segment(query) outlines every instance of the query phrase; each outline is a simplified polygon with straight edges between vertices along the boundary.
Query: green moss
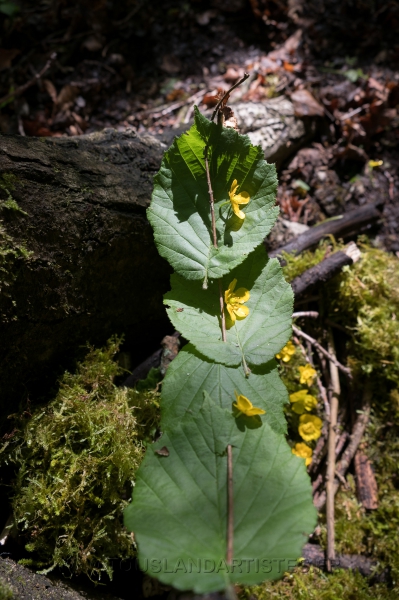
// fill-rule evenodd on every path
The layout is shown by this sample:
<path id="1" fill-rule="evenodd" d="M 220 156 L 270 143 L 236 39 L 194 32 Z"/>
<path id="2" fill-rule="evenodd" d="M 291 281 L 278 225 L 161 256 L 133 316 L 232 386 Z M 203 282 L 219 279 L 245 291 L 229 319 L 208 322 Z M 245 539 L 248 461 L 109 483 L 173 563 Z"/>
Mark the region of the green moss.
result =
<path id="1" fill-rule="evenodd" d="M 378 509 L 367 513 L 356 500 L 354 479 L 348 476 L 349 489 L 338 492 L 336 504 L 336 531 L 337 551 L 344 553 L 362 553 L 371 556 L 380 563 L 380 568 L 389 568 L 392 585 L 392 593 L 399 595 L 399 546 L 398 542 L 399 520 L 399 405 L 396 400 L 399 391 L 395 390 L 385 397 L 385 402 L 381 402 L 381 395 L 376 397 L 369 427 L 362 445 L 364 450 L 369 456 L 374 468 L 378 487 Z"/>
<path id="2" fill-rule="evenodd" d="M 57 566 L 64 568 L 75 574 L 83 573 L 97 580 L 103 571 L 112 576 L 111 559 L 132 557 L 135 552 L 131 537 L 123 527 L 122 513 L 130 498 L 136 472 L 143 457 L 145 441 L 157 426 L 159 415 L 157 394 L 151 391 L 141 392 L 115 387 L 113 379 L 121 373 L 121 368 L 112 359 L 118 350 L 119 340 L 115 338 L 102 350 L 92 349 L 75 374 L 66 373 L 61 381 L 58 395 L 47 406 L 35 411 L 29 420 L 20 423 L 19 430 L 7 448 L 3 450 L 4 461 L 13 462 L 18 467 L 12 504 L 17 525 L 27 542 L 26 549 L 32 553 L 32 559 L 23 562 L 48 572 Z"/>
<path id="3" fill-rule="evenodd" d="M 16 279 L 21 261 L 29 260 L 33 253 L 27 250 L 24 245 L 16 242 L 6 231 L 0 219 L 0 321 L 4 323 L 14 319 L 15 302 L 12 296 L 12 285 Z"/>
<path id="4" fill-rule="evenodd" d="M 0 578 L 0 600 L 11 600 L 15 597 L 12 589 L 5 581 Z"/>
<path id="5" fill-rule="evenodd" d="M 379 505 L 377 510 L 367 512 L 357 500 L 354 477 L 349 473 L 347 490 L 341 488 L 336 498 L 336 549 L 338 553 L 363 554 L 378 562 L 377 571 L 388 568 L 390 576 L 389 584 L 371 584 L 358 573 L 339 570 L 328 576 L 317 569 L 296 569 L 294 573 L 277 582 L 244 589 L 240 595 L 244 598 L 256 597 L 260 600 L 272 598 L 303 599 L 324 598 L 329 600 L 345 598 L 374 599 L 399 598 L 399 546 L 398 541 L 399 515 L 399 379 L 399 261 L 395 256 L 371 247 L 364 238 L 359 240 L 362 256 L 361 261 L 345 269 L 325 286 L 324 290 L 319 289 L 321 313 L 347 331 L 348 362 L 352 365 L 357 382 L 370 373 L 373 387 L 373 408 L 369 426 L 361 447 L 368 454 L 374 467 L 378 486 Z M 327 246 L 323 242 L 315 252 L 306 252 L 296 258 L 286 254 L 287 265 L 284 269 L 287 280 L 291 280 L 323 259 Z M 283 378 L 290 392 L 296 391 L 295 371 L 302 360 L 297 351 L 291 361 L 281 366 Z M 326 538 L 324 516 L 321 516 L 321 542 L 325 544 Z M 295 440 L 295 423 L 291 418 L 290 439 Z M 286 411 L 289 420 L 291 411 Z"/>
<path id="6" fill-rule="evenodd" d="M 326 239 L 322 240 L 314 251 L 307 250 L 297 255 L 284 252 L 281 254 L 286 263 L 283 270 L 286 280 L 290 282 L 296 277 L 302 274 L 306 270 L 318 264 L 325 258 L 335 252 L 342 249 L 344 245 L 340 242 L 337 242 L 332 235 Z"/>
<path id="7" fill-rule="evenodd" d="M 269 600 L 274 599 L 291 600 L 385 600 L 397 598 L 385 584 L 376 584 L 370 587 L 366 579 L 357 572 L 339 569 L 328 575 L 315 567 L 305 568 L 298 567 L 291 573 L 286 575 L 282 580 L 275 582 L 267 582 L 261 585 L 244 588 L 239 595 L 241 600 Z"/>
<path id="8" fill-rule="evenodd" d="M 22 213 L 23 215 L 27 215 L 27 213 L 21 209 L 15 199 L 13 198 L 12 193 L 15 189 L 15 184 L 17 180 L 16 176 L 11 173 L 4 173 L 0 178 L 0 190 L 2 190 L 5 196 L 5 200 L 0 198 L 0 209 L 4 209 L 4 208 Z"/>
<path id="9" fill-rule="evenodd" d="M 371 247 L 364 240 L 359 243 L 362 250 L 362 259 L 351 267 L 344 267 L 341 274 L 327 286 L 326 294 L 331 294 L 331 301 L 329 305 L 330 318 L 338 324 L 344 326 L 352 334 L 349 349 L 352 367 L 359 375 L 370 374 L 393 381 L 397 386 L 399 382 L 399 259 L 395 256 Z"/>

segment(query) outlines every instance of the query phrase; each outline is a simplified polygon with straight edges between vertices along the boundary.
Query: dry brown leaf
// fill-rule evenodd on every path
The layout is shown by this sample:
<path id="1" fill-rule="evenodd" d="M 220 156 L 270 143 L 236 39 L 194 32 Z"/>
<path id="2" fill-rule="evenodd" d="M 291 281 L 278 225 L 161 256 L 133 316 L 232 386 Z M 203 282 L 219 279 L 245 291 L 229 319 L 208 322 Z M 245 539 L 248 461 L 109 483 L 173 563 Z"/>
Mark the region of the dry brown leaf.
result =
<path id="1" fill-rule="evenodd" d="M 11 67 L 12 60 L 20 53 L 20 50 L 16 49 L 8 49 L 0 48 L 0 71 L 7 69 Z"/>
<path id="2" fill-rule="evenodd" d="M 97 36 L 91 35 L 82 43 L 82 47 L 87 49 L 90 52 L 95 52 L 99 51 L 103 48 L 103 44 L 102 42 Z"/>
<path id="3" fill-rule="evenodd" d="M 57 101 L 57 91 L 54 85 L 50 80 L 46 79 L 43 80 L 43 85 L 46 91 L 49 95 L 54 103 Z"/>
<path id="4" fill-rule="evenodd" d="M 176 74 L 181 70 L 182 66 L 180 59 L 176 56 L 172 54 L 168 54 L 163 56 L 161 64 L 161 69 L 167 73 L 171 75 Z"/>
<path id="5" fill-rule="evenodd" d="M 226 82 L 231 83 L 233 84 L 244 76 L 244 69 L 237 66 L 229 66 L 226 71 L 226 72 L 223 77 L 223 78 Z"/>
<path id="6" fill-rule="evenodd" d="M 291 97 L 294 107 L 295 115 L 299 117 L 310 116 L 324 116 L 324 110 L 320 103 L 316 100 L 310 92 L 304 89 L 302 90 L 297 90 L 292 93 Z"/>
<path id="7" fill-rule="evenodd" d="M 61 90 L 57 97 L 55 105 L 56 112 L 67 110 L 72 104 L 76 98 L 79 92 L 78 88 L 67 83 Z"/>

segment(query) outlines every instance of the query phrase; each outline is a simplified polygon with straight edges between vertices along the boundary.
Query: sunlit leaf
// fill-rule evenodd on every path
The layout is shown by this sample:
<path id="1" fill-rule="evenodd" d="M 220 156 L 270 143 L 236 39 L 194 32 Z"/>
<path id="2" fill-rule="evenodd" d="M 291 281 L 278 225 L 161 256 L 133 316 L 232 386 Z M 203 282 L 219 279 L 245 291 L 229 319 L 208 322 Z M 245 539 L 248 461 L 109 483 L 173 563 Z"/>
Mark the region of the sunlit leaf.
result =
<path id="1" fill-rule="evenodd" d="M 179 353 L 169 367 L 162 388 L 161 412 L 163 428 L 173 427 L 186 413 L 196 416 L 202 404 L 203 392 L 207 391 L 218 405 L 231 411 L 235 391 L 249 398 L 253 404 L 267 412 L 260 418 L 268 423 L 273 430 L 282 433 L 286 433 L 286 420 L 283 411 L 283 405 L 288 402 L 288 393 L 279 376 L 275 360 L 258 367 L 254 367 L 249 377 L 245 377 L 243 370 L 229 367 L 213 362 L 197 352 L 192 345 L 188 344 Z"/>
<path id="2" fill-rule="evenodd" d="M 208 396 L 196 418 L 188 416 L 172 429 L 164 432 L 160 440 L 149 447 L 138 474 L 132 504 L 125 510 L 125 525 L 133 531 L 138 544 L 140 566 L 147 573 L 176 588 L 201 593 L 226 589 L 229 583 L 255 584 L 264 580 L 281 577 L 301 555 L 302 547 L 316 523 L 316 511 L 311 500 L 311 487 L 303 459 L 294 456 L 283 435 L 275 433 L 266 422 L 254 429 L 239 429 L 236 421 L 229 411 L 218 407 Z M 233 562 L 230 568 L 226 565 L 227 479 L 227 459 L 225 451 L 229 443 L 233 446 L 233 491 L 234 513 Z M 166 446 L 170 455 L 166 456 L 158 454 Z"/>
<path id="3" fill-rule="evenodd" d="M 251 145 L 248 137 L 240 135 L 232 129 L 220 128 L 196 111 L 195 123 L 187 133 L 182 134 L 165 154 L 160 170 L 155 179 L 152 201 L 146 215 L 154 229 L 155 242 L 161 255 L 168 260 L 177 273 L 189 280 L 219 278 L 241 263 L 263 240 L 275 222 L 278 212 L 275 202 L 277 179 L 274 165 L 266 164 L 262 149 Z M 208 186 L 205 169 L 204 150 L 208 140 L 210 174 L 215 202 L 215 210 L 218 245 L 216 250 L 213 245 Z M 249 203 L 242 207 L 246 219 L 241 220 L 232 213 L 228 194 L 235 178 L 239 186 L 238 192 L 247 192 L 250 197 Z"/>
<path id="4" fill-rule="evenodd" d="M 291 336 L 291 319 L 293 304 L 293 293 L 291 287 L 284 279 L 281 267 L 277 259 L 268 260 L 264 248 L 260 246 L 255 252 L 251 253 L 245 262 L 236 268 L 228 275 L 223 277 L 222 289 L 226 290 L 233 279 L 237 279 L 237 286 L 250 290 L 250 298 L 245 304 L 249 309 L 249 316 L 242 320 L 237 320 L 234 326 L 227 331 L 227 343 L 222 342 L 220 320 L 219 285 L 217 281 L 209 282 L 208 290 L 203 290 L 200 282 L 186 280 L 175 274 L 171 277 L 172 290 L 166 294 L 164 302 L 169 306 L 167 312 L 175 328 L 203 354 L 210 359 L 228 366 L 238 366 L 244 357 L 249 365 L 259 365 L 270 361 L 285 344 Z"/>

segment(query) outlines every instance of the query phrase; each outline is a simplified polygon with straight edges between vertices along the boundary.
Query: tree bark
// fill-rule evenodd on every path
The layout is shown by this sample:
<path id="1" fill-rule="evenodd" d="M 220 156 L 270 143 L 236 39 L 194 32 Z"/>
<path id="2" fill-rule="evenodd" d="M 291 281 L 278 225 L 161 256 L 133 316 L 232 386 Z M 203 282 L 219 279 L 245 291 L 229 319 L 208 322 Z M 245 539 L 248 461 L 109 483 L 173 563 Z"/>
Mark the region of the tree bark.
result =
<path id="1" fill-rule="evenodd" d="M 65 368 L 81 346 L 87 343 L 102 344 L 112 334 L 126 334 L 128 340 L 136 342 L 138 362 L 169 329 L 161 299 L 169 284 L 170 266 L 159 256 L 153 241 L 153 234 L 144 214 L 152 193 L 152 178 L 158 169 L 165 147 L 152 136 L 137 136 L 133 131 L 121 132 L 106 130 L 100 133 L 74 138 L 48 138 L 0 137 L 0 417 L 14 412 L 29 393 L 32 400 L 55 382 L 61 368 Z M 142 334 L 155 328 L 154 339 L 142 340 Z M 20 255 L 22 246 L 32 253 L 28 258 Z"/>

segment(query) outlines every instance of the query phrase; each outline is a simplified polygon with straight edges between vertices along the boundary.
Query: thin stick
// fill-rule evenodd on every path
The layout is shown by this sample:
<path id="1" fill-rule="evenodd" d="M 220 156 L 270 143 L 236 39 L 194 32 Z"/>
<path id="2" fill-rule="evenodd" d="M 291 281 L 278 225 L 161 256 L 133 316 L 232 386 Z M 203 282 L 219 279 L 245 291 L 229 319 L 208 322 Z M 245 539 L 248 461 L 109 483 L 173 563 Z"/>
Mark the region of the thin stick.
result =
<path id="1" fill-rule="evenodd" d="M 330 412 L 330 408 L 325 387 L 323 385 L 320 378 L 317 373 L 316 378 L 316 382 L 319 389 L 320 395 L 323 401 L 325 411 L 327 418 L 329 418 Z M 307 353 L 305 349 L 297 337 L 294 336 L 293 339 L 300 349 L 306 360 L 308 360 L 313 366 L 313 358 L 311 352 Z M 307 343 L 311 346 L 310 342 Z M 313 459 L 311 465 L 313 465 Z M 295 312 L 293 316 L 296 314 Z"/>
<path id="2" fill-rule="evenodd" d="M 228 98 L 232 91 L 235 89 L 248 79 L 249 75 L 249 73 L 245 73 L 243 77 L 228 90 L 219 101 L 216 106 L 210 120 L 213 121 L 215 118 L 218 112 L 220 107 L 226 98 Z"/>
<path id="3" fill-rule="evenodd" d="M 314 346 L 336 366 L 340 370 L 344 373 L 350 378 L 352 378 L 352 375 L 350 369 L 344 366 L 337 360 L 335 356 L 331 355 L 326 349 L 313 338 L 298 328 L 293 324 L 293 330 L 295 334 L 307 340 Z"/>
<path id="4" fill-rule="evenodd" d="M 292 314 L 292 318 L 299 318 L 304 317 L 317 318 L 319 317 L 319 313 L 316 311 L 298 311 L 300 312 L 295 312 Z"/>
<path id="5" fill-rule="evenodd" d="M 234 510 L 233 487 L 233 469 L 232 448 L 231 444 L 228 444 L 227 449 L 227 479 L 228 501 L 227 531 L 227 542 L 226 561 L 228 565 L 232 565 L 233 555 L 233 547 L 234 525 Z"/>
<path id="6" fill-rule="evenodd" d="M 34 77 L 26 83 L 4 97 L 0 98 L 0 104 L 2 104 L 9 101 L 25 92 L 27 89 L 39 81 L 39 80 L 45 73 L 50 67 L 57 57 L 57 53 L 53 52 L 44 66 L 39 73 L 36 73 Z"/>
<path id="7" fill-rule="evenodd" d="M 210 207 L 212 227 L 213 242 L 214 248 L 218 248 L 217 238 L 215 217 L 214 204 L 214 198 L 212 186 L 210 177 L 210 173 L 208 159 L 208 145 L 205 148 L 204 154 L 206 173 L 210 203 Z"/>
<path id="8" fill-rule="evenodd" d="M 223 291 L 222 286 L 221 279 L 219 279 L 219 297 L 221 316 L 222 337 L 222 341 L 226 343 L 226 325 L 224 308 Z"/>
<path id="9" fill-rule="evenodd" d="M 340 388 L 339 375 L 337 365 L 330 359 L 330 373 L 332 388 L 330 398 L 330 416 L 328 446 L 328 453 L 326 495 L 327 540 L 327 559 L 326 564 L 328 573 L 332 571 L 332 564 L 335 559 L 335 536 L 334 489 L 336 465 L 336 456 L 335 452 L 336 448 L 336 431 Z M 335 358 L 335 352 L 334 343 L 331 331 L 329 337 L 329 353 Z"/>
<path id="10" fill-rule="evenodd" d="M 369 420 L 370 415 L 372 394 L 370 384 L 366 382 L 366 386 L 363 393 L 361 412 L 359 412 L 352 430 L 349 443 L 336 467 L 337 472 L 344 476 L 348 469 L 350 464 L 354 457 L 362 439 Z M 314 501 L 316 508 L 320 511 L 322 510 L 326 502 L 326 495 L 323 491 Z M 334 493 L 335 495 L 339 488 L 339 481 L 335 481 L 334 486 Z"/>

